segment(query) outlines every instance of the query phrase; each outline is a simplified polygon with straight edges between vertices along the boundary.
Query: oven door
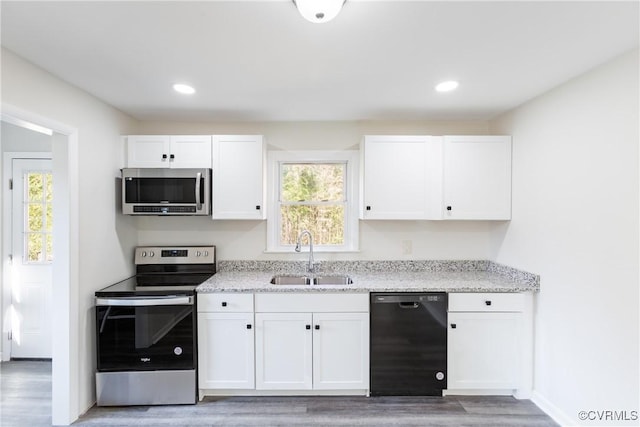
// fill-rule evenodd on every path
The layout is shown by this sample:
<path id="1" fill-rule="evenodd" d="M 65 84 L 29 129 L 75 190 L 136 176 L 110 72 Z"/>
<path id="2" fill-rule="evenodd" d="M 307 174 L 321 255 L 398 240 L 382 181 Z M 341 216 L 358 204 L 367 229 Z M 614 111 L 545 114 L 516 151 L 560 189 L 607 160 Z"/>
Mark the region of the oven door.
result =
<path id="1" fill-rule="evenodd" d="M 97 368 L 99 372 L 170 370 L 192 370 L 196 368 L 197 359 L 196 344 L 196 322 L 194 296 L 160 296 L 151 297 L 96 298 Z"/>

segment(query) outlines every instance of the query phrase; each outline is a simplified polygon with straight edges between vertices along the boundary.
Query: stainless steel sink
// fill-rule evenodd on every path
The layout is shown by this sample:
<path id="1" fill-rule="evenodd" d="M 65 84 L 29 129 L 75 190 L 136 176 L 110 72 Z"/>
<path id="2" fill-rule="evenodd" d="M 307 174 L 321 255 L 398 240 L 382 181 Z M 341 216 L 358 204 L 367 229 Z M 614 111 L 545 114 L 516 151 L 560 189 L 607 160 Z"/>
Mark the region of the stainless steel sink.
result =
<path id="1" fill-rule="evenodd" d="M 313 283 L 316 285 L 348 285 L 354 283 L 350 277 L 342 275 L 337 275 L 335 276 L 318 276 L 313 279 Z"/>
<path id="2" fill-rule="evenodd" d="M 306 276 L 282 275 L 272 277 L 270 284 L 279 285 L 348 285 L 353 283 L 352 279 L 348 276 L 342 275 L 318 276 L 313 278 Z"/>
<path id="3" fill-rule="evenodd" d="M 276 285 L 311 285 L 311 278 L 306 276 L 296 276 L 278 275 L 280 276 L 275 276 L 271 279 L 270 283 Z"/>

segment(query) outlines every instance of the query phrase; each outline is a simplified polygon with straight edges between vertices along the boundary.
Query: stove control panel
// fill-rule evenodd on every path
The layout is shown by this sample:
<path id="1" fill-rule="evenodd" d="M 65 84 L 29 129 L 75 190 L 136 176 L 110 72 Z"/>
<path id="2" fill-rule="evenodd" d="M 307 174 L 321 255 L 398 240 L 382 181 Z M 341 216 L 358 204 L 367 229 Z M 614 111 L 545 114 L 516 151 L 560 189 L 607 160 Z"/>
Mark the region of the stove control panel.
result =
<path id="1" fill-rule="evenodd" d="M 145 247 L 137 247 L 135 250 L 135 257 L 134 261 L 135 265 L 150 264 L 208 264 L 215 263 L 215 246 L 202 246 L 152 247 L 147 246 Z"/>

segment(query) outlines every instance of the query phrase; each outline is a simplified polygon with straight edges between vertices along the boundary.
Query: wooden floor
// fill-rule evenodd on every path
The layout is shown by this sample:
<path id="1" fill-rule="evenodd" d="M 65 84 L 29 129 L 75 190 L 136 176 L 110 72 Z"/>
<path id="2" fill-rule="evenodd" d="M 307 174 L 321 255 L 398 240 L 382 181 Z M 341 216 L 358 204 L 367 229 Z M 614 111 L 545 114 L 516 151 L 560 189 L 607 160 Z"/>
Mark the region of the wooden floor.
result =
<path id="1" fill-rule="evenodd" d="M 530 401 L 517 400 L 511 397 L 460 397 L 448 396 L 443 398 L 435 397 L 256 397 L 208 398 L 196 405 L 172 406 L 118 407 L 93 407 L 73 425 L 82 426 L 392 426 L 551 426 L 557 425 Z M 0 363 L 1 382 L 0 411 L 0 423 L 1 427 L 38 426 L 51 426 L 51 397 L 50 362 L 13 362 Z"/>

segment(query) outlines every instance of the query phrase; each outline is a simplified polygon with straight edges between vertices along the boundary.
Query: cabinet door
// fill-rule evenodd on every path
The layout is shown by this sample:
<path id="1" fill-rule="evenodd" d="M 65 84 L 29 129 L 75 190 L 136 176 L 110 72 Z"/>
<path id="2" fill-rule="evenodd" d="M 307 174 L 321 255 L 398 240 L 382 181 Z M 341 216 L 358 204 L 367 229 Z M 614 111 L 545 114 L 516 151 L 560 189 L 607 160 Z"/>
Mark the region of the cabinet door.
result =
<path id="1" fill-rule="evenodd" d="M 521 358 L 521 350 L 520 335 L 522 318 L 520 313 L 499 313 L 449 312 L 448 317 L 449 324 L 448 331 L 448 389 L 515 389 L 519 387 L 519 377 Z"/>
<path id="2" fill-rule="evenodd" d="M 127 137 L 127 167 L 132 168 L 169 168 L 170 142 L 170 136 L 154 135 L 132 135 Z"/>
<path id="3" fill-rule="evenodd" d="M 303 390 L 312 388 L 312 315 L 308 313 L 256 313 L 256 388 L 264 390 Z"/>
<path id="4" fill-rule="evenodd" d="M 240 136 L 236 135 L 216 136 L 213 139 L 213 219 L 249 219 L 260 220 L 265 218 L 265 183 L 264 176 L 265 168 L 265 153 L 262 135 Z"/>
<path id="5" fill-rule="evenodd" d="M 253 389 L 255 385 L 254 364 L 254 326 L 253 313 L 218 313 L 200 312 L 198 316 L 198 361 L 199 389 Z"/>
<path id="6" fill-rule="evenodd" d="M 440 138 L 424 136 L 366 136 L 361 148 L 363 160 L 361 219 L 407 220 L 434 219 L 441 219 L 441 172 L 442 146 Z"/>
<path id="7" fill-rule="evenodd" d="M 444 136 L 444 219 L 509 220 L 511 216 L 511 136 Z"/>
<path id="8" fill-rule="evenodd" d="M 313 313 L 314 328 L 313 347 L 313 389 L 369 389 L 369 315 L 365 313 Z"/>
<path id="9" fill-rule="evenodd" d="M 212 147 L 211 136 L 204 136 L 194 135 L 192 136 L 171 136 L 171 150 L 169 163 L 171 168 L 212 168 L 212 163 L 211 157 Z"/>

